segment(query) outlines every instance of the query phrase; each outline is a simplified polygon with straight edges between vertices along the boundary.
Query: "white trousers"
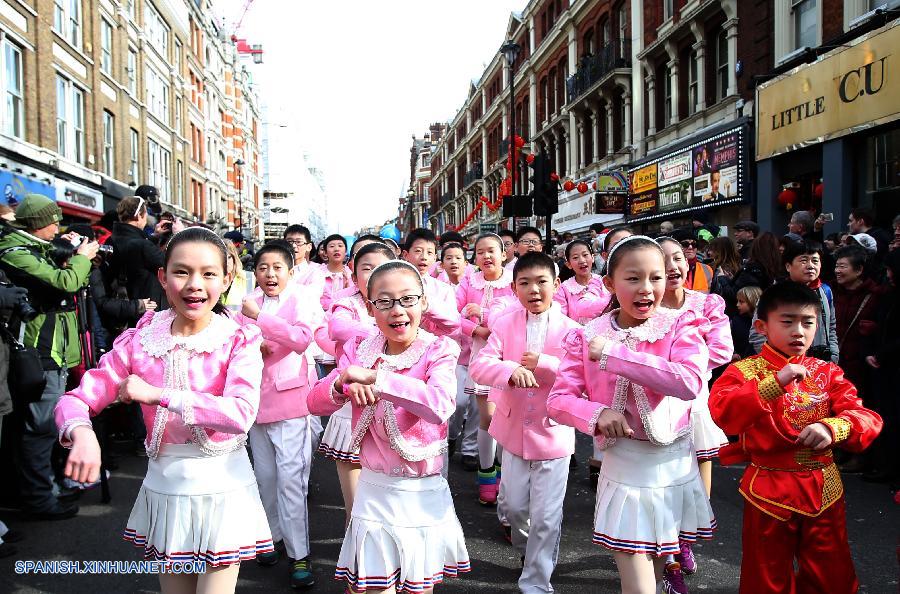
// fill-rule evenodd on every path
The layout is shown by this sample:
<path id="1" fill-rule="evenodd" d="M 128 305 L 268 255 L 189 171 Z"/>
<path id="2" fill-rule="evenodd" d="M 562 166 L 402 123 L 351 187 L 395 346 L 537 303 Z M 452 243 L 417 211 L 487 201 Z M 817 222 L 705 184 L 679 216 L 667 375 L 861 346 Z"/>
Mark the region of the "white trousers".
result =
<path id="1" fill-rule="evenodd" d="M 525 594 L 554 592 L 549 580 L 557 562 L 563 514 L 563 507 L 569 471 L 569 456 L 557 459 L 530 461 L 504 450 L 502 461 L 503 474 L 501 488 L 506 516 L 512 528 L 512 543 L 518 554 L 525 557 L 524 566 L 518 584 L 520 591 Z"/>
<path id="2" fill-rule="evenodd" d="M 478 456 L 477 439 L 477 434 L 479 426 L 479 413 L 477 403 L 477 399 L 473 396 L 465 393 L 464 389 L 468 375 L 467 367 L 458 364 L 456 370 L 457 387 L 456 402 L 456 411 L 451 417 L 448 429 L 448 438 L 457 440 L 457 450 L 463 455 Z"/>
<path id="3" fill-rule="evenodd" d="M 270 526 L 273 542 L 284 541 L 288 556 L 292 559 L 301 559 L 309 555 L 309 527 L 307 503 L 308 488 L 311 464 L 313 433 L 309 416 L 270 423 L 252 425 L 248 435 L 253 457 L 253 465 L 263 506 Z"/>

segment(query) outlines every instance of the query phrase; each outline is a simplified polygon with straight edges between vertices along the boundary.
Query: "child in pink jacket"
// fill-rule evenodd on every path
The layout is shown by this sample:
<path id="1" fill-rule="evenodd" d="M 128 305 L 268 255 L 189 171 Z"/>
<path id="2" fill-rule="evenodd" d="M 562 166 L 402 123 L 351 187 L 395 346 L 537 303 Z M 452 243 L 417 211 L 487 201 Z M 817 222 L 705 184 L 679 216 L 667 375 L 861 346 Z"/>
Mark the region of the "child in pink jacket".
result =
<path id="1" fill-rule="evenodd" d="M 293 254 L 288 243 L 275 241 L 262 246 L 253 257 L 257 288 L 244 301 L 237 321 L 244 326 L 254 324 L 261 329 L 263 337 L 262 350 L 264 363 L 259 414 L 249 433 L 249 441 L 253 454 L 254 470 L 274 540 L 284 546 L 291 565 L 290 580 L 292 587 L 309 587 L 315 583 L 309 560 L 309 528 L 307 500 L 313 437 L 306 400 L 310 388 L 307 361 L 304 353 L 312 341 L 314 328 L 318 323 L 316 295 L 307 289 L 292 282 Z M 280 554 L 277 548 L 274 552 L 257 555 L 257 562 L 265 566 L 273 566 L 278 563 Z"/>
<path id="2" fill-rule="evenodd" d="M 367 590 L 428 591 L 445 578 L 470 569 L 468 555 L 447 482 L 441 474 L 446 447 L 447 421 L 455 408 L 455 367 L 460 347 L 448 337 L 438 337 L 419 328 L 425 308 L 430 307 L 418 269 L 404 261 L 388 261 L 372 271 L 368 283 L 368 309 L 378 327 L 378 333 L 346 342 L 338 368 L 316 385 L 309 396 L 309 409 L 317 414 L 331 414 L 350 401 L 353 409 L 353 444 L 359 447 L 362 469 L 350 519 L 334 574 L 354 592 Z"/>
<path id="3" fill-rule="evenodd" d="M 542 252 L 529 252 L 518 259 L 513 269 L 513 284 L 520 306 L 510 308 L 491 323 L 492 330 L 486 345 L 471 362 L 470 371 L 475 382 L 491 386 L 496 409 L 490 424 L 490 433 L 503 448 L 502 461 L 504 476 L 500 489 L 507 519 L 512 527 L 512 544 L 523 559 L 523 569 L 518 585 L 522 592 L 551 592 L 550 578 L 557 560 L 570 457 L 574 450 L 574 428 L 549 420 L 546 399 L 554 383 L 560 358 L 564 355 L 562 341 L 569 331 L 581 326 L 561 313 L 561 307 L 552 300 L 559 285 L 553 260 Z"/>

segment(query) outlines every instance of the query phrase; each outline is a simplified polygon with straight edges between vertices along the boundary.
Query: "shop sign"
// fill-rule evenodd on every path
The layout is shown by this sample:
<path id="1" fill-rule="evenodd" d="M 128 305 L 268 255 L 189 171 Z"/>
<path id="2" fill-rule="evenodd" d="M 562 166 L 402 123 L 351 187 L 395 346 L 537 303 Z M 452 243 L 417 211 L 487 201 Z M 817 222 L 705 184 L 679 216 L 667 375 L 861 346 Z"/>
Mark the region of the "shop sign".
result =
<path id="1" fill-rule="evenodd" d="M 657 162 L 653 163 L 634 170 L 630 174 L 630 190 L 632 194 L 641 194 L 657 187 Z"/>
<path id="2" fill-rule="evenodd" d="M 629 216 L 636 216 L 653 212 L 657 207 L 657 192 L 654 190 L 638 195 L 632 196 L 629 209 Z"/>
<path id="3" fill-rule="evenodd" d="M 31 193 L 37 193 L 52 198 L 56 197 L 56 189 L 52 186 L 6 170 L 0 170 L 0 187 L 3 191 L 2 197 L 0 197 L 0 204 L 8 205 L 14 208 L 18 204 L 23 200 L 25 195 Z"/>
<path id="4" fill-rule="evenodd" d="M 738 195 L 738 135 L 734 133 L 725 135 L 695 147 L 693 151 L 693 204 L 699 204 L 721 201 Z"/>
<path id="5" fill-rule="evenodd" d="M 103 197 L 101 193 L 80 185 L 73 182 L 59 180 L 55 191 L 57 203 L 61 205 L 70 205 L 79 209 L 90 211 L 102 215 L 103 213 Z"/>
<path id="6" fill-rule="evenodd" d="M 686 151 L 660 161 L 658 167 L 658 185 L 661 187 L 670 184 L 688 179 L 692 176 L 691 161 L 691 151 Z"/>
<path id="7" fill-rule="evenodd" d="M 900 53 L 900 19 L 880 30 L 859 38 L 825 55 L 813 64 L 799 66 L 791 71 L 758 87 L 756 95 L 757 115 L 756 159 L 760 160 L 896 120 L 900 117 Z"/>
<path id="8" fill-rule="evenodd" d="M 658 212 L 666 212 L 689 206 L 691 202 L 691 186 L 690 182 L 685 180 L 665 187 L 661 187 L 658 191 Z"/>

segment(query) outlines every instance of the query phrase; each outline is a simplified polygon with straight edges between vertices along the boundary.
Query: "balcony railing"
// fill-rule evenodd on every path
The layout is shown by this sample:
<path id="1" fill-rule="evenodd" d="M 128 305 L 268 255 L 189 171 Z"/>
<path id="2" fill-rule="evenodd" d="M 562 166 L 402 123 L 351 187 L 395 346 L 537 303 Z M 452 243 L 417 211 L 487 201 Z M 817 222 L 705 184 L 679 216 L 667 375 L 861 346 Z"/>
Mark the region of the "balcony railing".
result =
<path id="1" fill-rule="evenodd" d="M 452 200 L 453 196 L 454 195 L 450 192 L 445 192 L 447 193 L 442 194 L 440 198 L 440 205 L 443 206 L 447 204 L 448 202 Z"/>
<path id="2" fill-rule="evenodd" d="M 567 102 L 571 102 L 591 88 L 596 83 L 605 77 L 615 69 L 626 68 L 630 67 L 631 53 L 629 40 L 621 40 L 608 43 L 602 47 L 598 54 L 585 56 L 581 58 L 578 69 L 575 74 L 569 77 L 566 82 L 567 90 Z"/>
<path id="3" fill-rule="evenodd" d="M 466 172 L 463 178 L 463 183 L 462 187 L 465 188 L 477 181 L 483 179 L 483 166 L 481 161 L 476 161 L 472 169 Z"/>

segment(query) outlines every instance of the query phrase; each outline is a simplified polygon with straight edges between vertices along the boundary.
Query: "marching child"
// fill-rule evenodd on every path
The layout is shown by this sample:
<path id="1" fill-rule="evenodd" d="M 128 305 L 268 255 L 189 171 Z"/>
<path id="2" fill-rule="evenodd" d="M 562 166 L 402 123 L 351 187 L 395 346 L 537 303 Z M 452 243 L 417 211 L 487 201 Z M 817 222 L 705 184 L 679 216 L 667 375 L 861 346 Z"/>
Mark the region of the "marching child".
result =
<path id="1" fill-rule="evenodd" d="M 576 274 L 562 283 L 554 296 L 554 301 L 560 304 L 562 313 L 581 324 L 586 323 L 605 309 L 609 302 L 611 296 L 604 286 L 600 275 L 593 273 L 594 258 L 589 242 L 582 240 L 573 240 L 565 247 L 565 258 L 567 267 Z M 581 309 L 583 299 L 586 305 L 591 304 L 583 313 Z"/>
<path id="2" fill-rule="evenodd" d="M 308 367 L 304 352 L 312 342 L 314 330 L 319 321 L 314 312 L 318 304 L 311 293 L 293 285 L 293 251 L 288 243 L 274 240 L 258 249 L 254 257 L 254 269 L 257 287 L 245 300 L 236 321 L 244 326 L 254 324 L 262 331 L 263 372 L 259 413 L 249 432 L 249 442 L 253 455 L 253 465 L 263 503 L 276 547 L 283 546 L 291 563 L 290 582 L 294 588 L 311 587 L 315 582 L 309 559 L 309 528 L 307 500 L 312 451 L 313 435 L 306 398 L 310 388 Z M 257 555 L 257 562 L 265 566 L 275 566 L 281 556 L 277 547 L 274 552 Z"/>
<path id="3" fill-rule="evenodd" d="M 333 305 L 327 326 L 328 337 L 335 343 L 335 355 L 339 360 L 343 353 L 345 344 L 349 341 L 367 336 L 377 331 L 374 320 L 369 314 L 366 305 L 368 297 L 367 285 L 370 274 L 377 266 L 395 259 L 393 250 L 384 243 L 377 242 L 364 245 L 354 254 L 353 277 L 357 292 L 337 300 Z M 345 507 L 346 523 L 349 523 L 360 470 L 358 447 L 352 446 L 352 404 L 348 402 L 330 416 L 319 449 L 326 457 L 335 461 Z"/>
<path id="4" fill-rule="evenodd" d="M 624 593 L 654 594 L 663 572 L 665 555 L 679 553 L 679 541 L 711 537 L 715 522 L 691 445 L 690 403 L 701 390 L 708 364 L 708 350 L 701 333 L 705 320 L 661 307 L 666 280 L 664 255 L 658 243 L 644 236 L 629 236 L 610 250 L 604 282 L 615 299 L 616 309 L 569 333 L 563 342 L 566 353 L 547 403 L 550 418 L 593 436 L 605 452 L 597 487 L 593 542 L 612 550 Z"/>
<path id="5" fill-rule="evenodd" d="M 450 337 L 438 337 L 420 328 L 423 313 L 429 306 L 419 270 L 405 261 L 391 261 L 378 266 L 369 275 L 367 307 L 379 330 L 366 338 L 356 338 L 345 343 L 338 369 L 317 384 L 308 397 L 310 409 L 318 414 L 329 414 L 351 401 L 353 410 L 353 445 L 359 447 L 362 468 L 351 516 L 337 564 L 335 577 L 346 581 L 351 591 L 403 591 L 428 592 L 445 578 L 470 569 L 462 530 L 457 518 L 447 482 L 441 474 L 446 446 L 447 420 L 455 409 L 455 367 L 460 348 Z"/>
<path id="6" fill-rule="evenodd" d="M 481 270 L 468 279 L 463 279 L 456 290 L 456 304 L 462 316 L 462 333 L 472 339 L 470 361 L 474 361 L 490 335 L 489 318 L 490 307 L 494 300 L 505 297 L 515 298 L 512 288 L 512 273 L 503 268 L 505 253 L 502 240 L 497 234 L 489 233 L 478 237 L 474 245 L 476 266 Z M 474 394 L 477 403 L 479 428 L 477 437 L 479 466 L 478 474 L 479 502 L 483 505 L 496 505 L 499 486 L 495 464 L 496 442 L 488 431 L 495 405 L 487 399 L 491 387 L 475 383 L 471 378 L 465 389 L 471 398 Z"/>
<path id="7" fill-rule="evenodd" d="M 718 295 L 685 289 L 684 284 L 688 271 L 688 262 L 680 242 L 670 237 L 656 239 L 665 254 L 666 272 L 666 287 L 662 306 L 682 313 L 689 312 L 693 317 L 705 319 L 708 323 L 704 328 L 703 337 L 709 350 L 709 366 L 705 373 L 701 391 L 691 405 L 694 450 L 698 459 L 700 472 L 708 497 L 711 493 L 712 461 L 718 454 L 720 448 L 728 443 L 727 435 L 712 421 L 708 408 L 709 384 L 713 368 L 730 363 L 734 350 L 730 329 L 730 323 L 725 311 L 725 301 Z M 697 566 L 690 542 L 681 540 L 679 553 L 673 559 L 685 574 L 696 573 Z"/>
<path id="8" fill-rule="evenodd" d="M 857 453 L 868 447 L 881 431 L 882 421 L 878 414 L 863 407 L 855 387 L 845 379 L 842 370 L 832 362 L 806 356 L 815 339 L 823 305 L 820 296 L 803 284 L 787 281 L 766 289 L 758 302 L 756 328 L 767 339 L 759 354 L 731 364 L 713 386 L 709 403 L 712 418 L 730 434 L 738 434 L 741 440 L 720 450 L 722 463 L 748 463 L 738 491 L 745 498 L 740 593 L 759 594 L 794 592 L 857 592 L 858 586 L 848 541 L 843 486 L 831 452 L 835 445 Z"/>
<path id="9" fill-rule="evenodd" d="M 435 235 L 431 230 L 423 228 L 415 228 L 408 233 L 401 258 L 415 266 L 423 278 L 424 290 L 430 304 L 422 322 L 423 328 L 432 333 L 444 336 L 458 336 L 460 329 L 461 318 L 454 301 L 454 288 L 450 285 L 440 281 L 429 274 L 433 269 L 437 256 L 438 241 Z"/>
<path id="10" fill-rule="evenodd" d="M 323 312 L 330 311 L 332 303 L 346 289 L 352 285 L 351 272 L 345 263 L 347 248 L 346 240 L 340 234 L 332 234 L 325 239 L 319 247 L 324 247 L 324 262 L 321 267 L 324 276 L 323 284 L 318 287 L 322 290 L 320 302 Z M 335 368 L 336 361 L 335 357 L 325 349 L 314 346 L 311 350 L 314 355 L 318 377 L 322 378 Z"/>
<path id="11" fill-rule="evenodd" d="M 100 469 L 100 449 L 89 419 L 116 400 L 141 403 L 147 430 L 148 469 L 125 529 L 125 539 L 143 548 L 147 558 L 163 561 L 206 561 L 206 573 L 189 575 L 159 574 L 162 592 L 234 592 L 240 562 L 273 550 L 271 535 L 245 446 L 246 435 L 258 413 L 262 364 L 260 330 L 253 326 L 241 327 L 227 316 L 218 300 L 227 283 L 225 243 L 213 231 L 193 226 L 174 235 L 167 248 L 163 267 L 157 273 L 171 309 L 146 313 L 135 328 L 124 331 L 96 367 L 85 374 L 79 387 L 63 396 L 55 409 L 61 444 L 72 448 L 65 469 L 65 475 L 81 483 L 96 480 Z"/>
<path id="12" fill-rule="evenodd" d="M 564 315 L 552 298 L 559 285 L 554 261 L 544 253 L 534 252 L 519 257 L 513 270 L 513 287 L 521 307 L 511 307 L 492 322 L 492 331 L 486 345 L 473 360 L 469 370 L 476 381 L 494 388 L 493 397 L 498 413 L 492 417 L 490 432 L 503 447 L 502 462 L 504 477 L 500 488 L 507 518 L 511 526 L 512 544 L 523 559 L 523 569 L 518 585 L 521 592 L 551 592 L 550 578 L 557 560 L 570 456 L 574 452 L 575 436 L 572 427 L 549 422 L 545 401 L 554 383 L 559 360 L 564 354 L 562 342 L 567 333 L 580 325 Z"/>
<path id="13" fill-rule="evenodd" d="M 452 242 L 443 245 L 441 253 L 441 261 L 442 269 L 435 278 L 453 286 L 457 286 L 463 277 L 471 276 L 472 267 L 467 264 L 465 248 L 459 243 Z"/>

